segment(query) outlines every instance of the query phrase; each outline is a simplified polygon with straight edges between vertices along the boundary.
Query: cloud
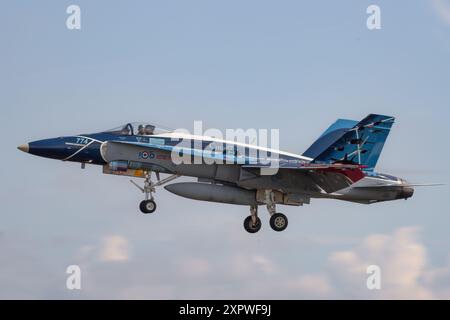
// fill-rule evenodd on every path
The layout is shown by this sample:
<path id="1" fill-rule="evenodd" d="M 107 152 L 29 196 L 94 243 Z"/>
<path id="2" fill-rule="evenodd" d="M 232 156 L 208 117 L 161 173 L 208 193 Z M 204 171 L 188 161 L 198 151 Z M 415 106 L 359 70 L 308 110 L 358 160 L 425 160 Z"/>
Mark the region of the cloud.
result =
<path id="1" fill-rule="evenodd" d="M 450 3 L 446 0 L 431 0 L 432 7 L 437 16 L 439 17 L 441 21 L 450 26 Z"/>
<path id="2" fill-rule="evenodd" d="M 250 274 L 255 273 L 268 275 L 273 274 L 277 271 L 276 263 L 266 256 L 261 254 L 232 254 L 227 260 L 225 264 L 226 268 L 225 272 L 230 276 L 234 278 L 244 278 L 249 276 Z"/>
<path id="3" fill-rule="evenodd" d="M 255 265 L 261 272 L 266 274 L 270 274 L 274 273 L 276 268 L 274 263 L 269 259 L 266 257 L 262 255 L 256 255 L 251 258 L 251 260 Z"/>
<path id="4" fill-rule="evenodd" d="M 138 255 L 131 261 L 128 257 L 128 241 L 122 236 L 108 236 L 103 239 L 100 252 L 87 245 L 81 249 L 89 257 L 85 266 L 88 278 L 85 282 L 84 293 L 88 298 L 175 299 L 203 299 L 207 298 L 224 299 L 262 299 L 266 298 L 289 299 L 413 299 L 450 298 L 450 264 L 438 268 L 430 265 L 427 256 L 427 250 L 420 238 L 420 229 L 416 227 L 401 227 L 388 234 L 372 234 L 365 237 L 345 250 L 332 251 L 327 254 L 322 271 L 311 273 L 283 265 L 276 255 L 253 251 L 248 248 L 231 248 L 211 256 L 201 252 L 179 256 L 175 260 L 170 250 L 156 260 L 150 255 Z M 369 290 L 366 285 L 368 275 L 366 271 L 369 265 L 378 265 L 381 269 L 381 290 Z M 127 261 L 126 264 L 104 265 L 105 261 Z M 93 256 L 97 251 L 101 257 L 100 261 Z"/>
<path id="5" fill-rule="evenodd" d="M 426 299 L 433 298 L 432 288 L 425 286 L 425 277 L 428 271 L 427 266 L 426 247 L 418 241 L 419 229 L 415 227 L 398 228 L 392 235 L 377 234 L 366 237 L 360 246 L 348 251 L 342 251 L 331 253 L 329 260 L 330 271 L 335 281 L 337 291 L 341 285 L 347 287 L 346 293 L 352 297 L 395 299 Z M 372 290 L 365 289 L 366 270 L 369 265 L 377 265 L 381 268 L 382 290 Z"/>
<path id="6" fill-rule="evenodd" d="M 102 243 L 102 247 L 100 251 L 99 257 L 101 261 L 106 262 L 120 262 L 129 260 L 129 246 L 128 241 L 125 237 L 117 235 L 108 236 L 103 239 Z"/>
<path id="7" fill-rule="evenodd" d="M 188 249 L 181 254 L 178 247 L 169 243 L 157 244 L 134 247 L 133 259 L 130 259 L 130 247 L 129 238 L 121 235 L 109 235 L 80 246 L 72 258 L 62 258 L 58 264 L 36 264 L 36 259 L 25 254 L 25 246 L 18 247 L 16 239 L 5 238 L 0 243 L 0 248 L 10 259 L 0 259 L 0 282 L 3 288 L 0 297 L 33 297 L 101 299 L 204 299 L 209 298 L 222 299 L 409 299 L 450 298 L 450 262 L 441 266 L 432 266 L 427 256 L 427 248 L 421 240 L 421 230 L 416 227 L 403 227 L 386 234 L 371 234 L 351 244 L 339 244 L 344 250 L 327 251 L 315 257 L 322 257 L 322 261 L 316 261 L 312 270 L 306 260 L 296 258 L 294 252 L 290 252 L 291 262 L 287 265 L 281 251 L 263 251 L 269 243 L 242 246 L 242 241 L 231 242 L 236 236 L 230 233 L 224 235 L 220 240 L 231 244 L 219 252 L 214 250 L 216 243 L 211 244 L 211 251 L 201 250 L 194 246 L 195 251 Z M 79 292 L 64 291 L 66 265 L 75 263 L 81 265 L 83 289 Z M 381 269 L 381 290 L 368 290 L 366 286 L 367 275 L 366 270 L 369 265 L 378 265 Z M 279 240 L 278 245 L 288 248 L 291 238 Z M 18 269 L 14 262 L 20 261 L 20 281 L 15 275 Z M 37 270 L 40 281 L 33 280 L 36 274 L 27 269 Z M 38 247 L 44 247 L 42 243 L 34 243 Z M 49 263 L 52 259 L 40 259 Z M 48 256 L 53 256 L 53 249 Z"/>

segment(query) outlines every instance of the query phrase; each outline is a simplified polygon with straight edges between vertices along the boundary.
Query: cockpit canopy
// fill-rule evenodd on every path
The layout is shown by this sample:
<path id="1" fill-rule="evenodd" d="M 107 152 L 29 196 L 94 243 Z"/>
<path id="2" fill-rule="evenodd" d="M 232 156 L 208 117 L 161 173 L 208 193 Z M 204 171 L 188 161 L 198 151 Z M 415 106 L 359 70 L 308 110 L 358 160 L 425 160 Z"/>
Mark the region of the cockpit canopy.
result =
<path id="1" fill-rule="evenodd" d="M 168 133 L 172 131 L 171 129 L 165 128 L 160 127 L 154 124 L 147 123 L 143 122 L 132 122 L 106 131 L 106 132 L 121 135 L 142 135 L 142 136 L 159 134 Z"/>

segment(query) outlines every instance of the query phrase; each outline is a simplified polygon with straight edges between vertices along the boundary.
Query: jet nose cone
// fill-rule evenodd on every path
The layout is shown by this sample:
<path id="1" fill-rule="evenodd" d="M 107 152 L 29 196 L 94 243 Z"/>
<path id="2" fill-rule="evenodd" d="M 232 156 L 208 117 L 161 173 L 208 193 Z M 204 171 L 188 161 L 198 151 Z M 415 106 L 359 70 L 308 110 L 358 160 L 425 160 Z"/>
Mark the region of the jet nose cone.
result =
<path id="1" fill-rule="evenodd" d="M 28 144 L 23 144 L 18 146 L 17 148 L 22 151 L 28 153 L 29 151 L 29 144 L 27 143 Z"/>

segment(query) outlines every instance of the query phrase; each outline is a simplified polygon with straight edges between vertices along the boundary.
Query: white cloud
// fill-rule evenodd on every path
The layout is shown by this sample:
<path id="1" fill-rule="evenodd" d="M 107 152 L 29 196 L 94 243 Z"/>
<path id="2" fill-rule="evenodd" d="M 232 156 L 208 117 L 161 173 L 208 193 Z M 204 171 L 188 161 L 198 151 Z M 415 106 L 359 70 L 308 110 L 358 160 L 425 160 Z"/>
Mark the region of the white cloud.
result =
<path id="1" fill-rule="evenodd" d="M 346 293 L 354 297 L 397 299 L 427 299 L 433 297 L 432 289 L 425 286 L 425 276 L 428 271 L 427 266 L 426 248 L 418 239 L 419 229 L 414 227 L 405 227 L 396 230 L 392 235 L 371 235 L 365 238 L 361 245 L 351 250 L 332 253 L 329 259 L 331 273 L 336 281 L 336 290 L 343 286 L 347 288 Z M 366 270 L 369 265 L 378 265 L 381 269 L 382 289 L 371 291 L 365 288 Z"/>
<path id="2" fill-rule="evenodd" d="M 185 299 L 224 298 L 261 299 L 265 298 L 308 299 L 346 299 L 350 298 L 363 299 L 415 299 L 450 298 L 450 265 L 437 268 L 429 265 L 426 248 L 420 240 L 420 229 L 416 227 L 402 227 L 388 234 L 372 234 L 362 239 L 360 243 L 348 249 L 328 253 L 324 272 L 306 273 L 285 266 L 273 256 L 259 252 L 254 253 L 248 250 L 230 250 L 214 256 L 186 256 L 171 260 L 170 255 L 154 262 L 149 256 L 143 256 L 127 265 L 117 264 L 113 270 L 92 260 L 87 273 L 91 275 L 92 286 L 84 288 L 90 297 L 111 298 L 111 292 L 123 292 L 119 297 L 136 298 L 168 298 Z M 100 251 L 101 261 L 128 261 L 128 242 L 122 236 L 110 236 L 103 239 L 103 245 Z M 367 275 L 366 270 L 369 265 L 378 265 L 381 269 L 381 290 L 369 290 L 366 286 Z M 109 281 L 111 274 L 132 269 L 122 278 L 115 278 L 115 284 Z M 87 246 L 84 250 L 90 255 L 92 248 Z"/>
<path id="3" fill-rule="evenodd" d="M 128 241 L 125 237 L 117 235 L 111 235 L 113 236 L 108 236 L 103 239 L 101 248 L 99 256 L 100 260 L 104 262 L 120 262 L 129 260 L 129 246 Z"/>
<path id="4" fill-rule="evenodd" d="M 416 227 L 403 227 L 386 234 L 370 234 L 352 245 L 339 245 L 346 250 L 325 252 L 323 263 L 316 262 L 314 266 L 319 266 L 323 269 L 306 272 L 301 269 L 307 268 L 306 262 L 300 259 L 286 265 L 278 253 L 264 252 L 259 245 L 243 247 L 240 242 L 226 250 L 220 252 L 210 251 L 191 252 L 187 251 L 180 257 L 175 249 L 165 247 L 166 251 L 155 259 L 154 252 L 145 250 L 133 254 L 133 260 L 130 260 L 130 246 L 127 238 L 120 235 L 112 235 L 101 238 L 99 245 L 82 245 L 73 259 L 63 260 L 63 265 L 70 263 L 79 264 L 83 271 L 83 289 L 80 297 L 108 299 L 115 298 L 146 299 L 203 299 L 207 298 L 238 299 L 322 299 L 331 298 L 346 299 L 350 298 L 365 299 L 409 299 L 450 298 L 450 263 L 437 267 L 431 265 L 427 257 L 427 249 L 420 238 L 420 229 Z M 382 279 L 382 290 L 368 290 L 366 286 L 367 275 L 366 267 L 373 264 L 380 266 Z M 53 289 L 65 281 L 65 269 L 58 270 L 58 264 L 52 272 L 61 273 L 52 283 L 39 285 L 50 292 L 49 296 L 73 298 L 72 293 Z M 17 270 L 10 263 L 10 259 L 6 259 L 0 266 L 0 283 L 7 287 L 13 286 L 9 276 Z M 24 292 L 28 277 L 21 288 L 16 285 L 16 292 L 5 291 L 3 296 L 28 297 Z M 19 254 L 14 241 L 0 242 L 3 250 Z M 40 296 L 37 288 L 30 296 Z M 20 265 L 35 265 L 29 261 Z M 128 263 L 104 263 L 123 261 Z"/>
<path id="5" fill-rule="evenodd" d="M 432 8 L 433 6 L 434 11 L 437 15 L 445 24 L 450 25 L 450 2 L 447 0 L 431 0 Z"/>
<path id="6" fill-rule="evenodd" d="M 256 256 L 252 256 L 251 261 L 260 271 L 266 274 L 270 274 L 275 272 L 275 265 L 271 260 L 266 257 L 262 255 L 254 255 Z"/>

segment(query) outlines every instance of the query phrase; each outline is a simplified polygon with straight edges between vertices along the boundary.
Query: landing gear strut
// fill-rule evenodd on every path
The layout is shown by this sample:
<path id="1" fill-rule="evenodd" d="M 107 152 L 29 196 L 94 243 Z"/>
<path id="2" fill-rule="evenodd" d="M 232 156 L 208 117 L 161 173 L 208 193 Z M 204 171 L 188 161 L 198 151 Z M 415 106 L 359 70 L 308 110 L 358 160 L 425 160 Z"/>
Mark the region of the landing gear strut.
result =
<path id="1" fill-rule="evenodd" d="M 265 197 L 264 201 L 267 207 L 267 209 L 270 215 L 270 225 L 273 230 L 278 232 L 282 231 L 286 229 L 288 225 L 288 219 L 284 214 L 276 212 L 276 204 L 274 192 L 271 190 L 265 190 Z M 258 205 L 250 206 L 251 215 L 247 217 L 244 221 L 244 227 L 247 232 L 251 233 L 255 233 L 259 231 L 261 227 L 261 221 L 258 215 Z"/>
<path id="2" fill-rule="evenodd" d="M 288 225 L 288 220 L 286 216 L 284 214 L 276 212 L 276 205 L 274 197 L 274 193 L 270 190 L 266 190 L 265 194 L 265 198 L 267 206 L 267 209 L 270 215 L 270 222 L 269 220 L 270 225 L 273 230 L 278 232 L 282 231 L 286 229 Z"/>
<path id="3" fill-rule="evenodd" d="M 158 182 L 154 183 L 151 179 L 151 171 L 147 171 L 145 175 L 144 187 L 139 186 L 138 184 L 131 180 L 129 181 L 145 194 L 145 200 L 141 201 L 139 207 L 142 213 L 146 214 L 153 213 L 156 209 L 156 203 L 154 200 L 153 193 L 155 193 L 157 187 L 169 182 L 179 177 L 179 175 L 175 174 L 168 177 L 162 180 L 160 180 L 158 172 L 156 175 Z"/>

